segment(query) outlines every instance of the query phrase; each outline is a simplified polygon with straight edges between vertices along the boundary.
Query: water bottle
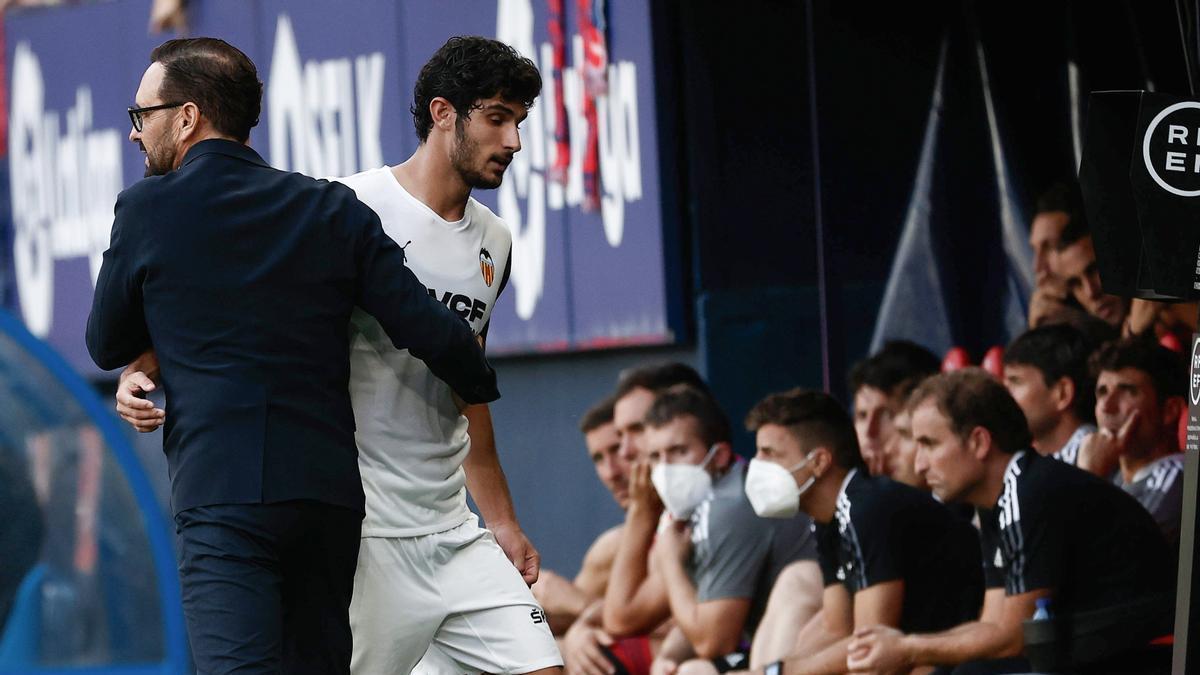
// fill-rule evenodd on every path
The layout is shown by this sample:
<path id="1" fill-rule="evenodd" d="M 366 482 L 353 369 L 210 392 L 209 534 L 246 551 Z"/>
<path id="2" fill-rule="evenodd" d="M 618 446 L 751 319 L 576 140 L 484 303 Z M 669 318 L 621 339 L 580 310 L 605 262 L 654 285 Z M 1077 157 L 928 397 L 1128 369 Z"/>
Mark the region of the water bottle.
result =
<path id="1" fill-rule="evenodd" d="M 1037 599 L 1036 600 L 1036 608 L 1032 618 L 1033 621 L 1045 621 L 1051 619 L 1051 614 L 1049 608 L 1052 600 L 1048 597 L 1042 597 Z"/>

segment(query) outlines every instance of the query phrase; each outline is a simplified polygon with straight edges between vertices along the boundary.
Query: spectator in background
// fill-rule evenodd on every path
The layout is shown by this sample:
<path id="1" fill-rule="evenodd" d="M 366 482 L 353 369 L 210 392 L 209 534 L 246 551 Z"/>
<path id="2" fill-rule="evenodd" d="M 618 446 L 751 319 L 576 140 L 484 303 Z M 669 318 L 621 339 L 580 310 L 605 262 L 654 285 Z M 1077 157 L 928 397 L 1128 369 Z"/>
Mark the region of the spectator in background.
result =
<path id="1" fill-rule="evenodd" d="M 1102 288 L 1100 275 L 1092 238 L 1081 210 L 1075 208 L 1069 221 L 1061 232 L 1056 253 L 1051 259 L 1054 273 L 1063 280 L 1072 296 L 1086 312 L 1117 328 L 1122 328 L 1129 313 L 1129 300 L 1121 297 L 1104 293 Z"/>
<path id="2" fill-rule="evenodd" d="M 1093 347 L 1079 331 L 1067 325 L 1048 325 L 1025 332 L 1014 340 L 1004 353 L 1004 384 L 1023 412 L 1031 434 L 1033 448 L 1041 455 L 1052 455 L 1070 464 L 1076 464 L 1079 448 L 1086 438 L 1096 431 L 1094 424 L 1094 383 L 1088 371 L 1088 359 Z"/>
<path id="3" fill-rule="evenodd" d="M 1036 206 L 1037 211 L 1030 226 L 1029 244 L 1033 252 L 1033 267 L 1037 288 L 1048 290 L 1051 294 L 1063 301 L 1067 301 L 1067 292 L 1063 280 L 1055 275 L 1051 266 L 1051 259 L 1057 249 L 1063 230 L 1077 212 L 1079 201 L 1072 193 L 1073 187 L 1067 183 L 1058 183 L 1053 186 L 1039 198 Z"/>
<path id="4" fill-rule="evenodd" d="M 149 23 L 151 33 L 159 33 L 170 30 L 182 35 L 186 34 L 189 28 L 187 8 L 188 0 L 153 0 L 151 7 L 151 13 Z"/>
<path id="5" fill-rule="evenodd" d="M 173 31 L 180 35 L 185 35 L 188 31 L 187 0 L 153 0 L 151 6 L 149 24 L 150 33 L 159 33 L 169 30 Z M 0 0 L 0 14 L 13 7 L 49 6 L 67 4 L 64 0 Z M 79 1 L 68 4 L 84 4 Z"/>
<path id="6" fill-rule="evenodd" d="M 897 627 L 905 631 L 930 631 L 948 628 L 978 615 L 983 588 L 979 543 L 973 527 L 957 517 L 926 493 L 885 478 L 866 475 L 851 422 L 840 405 L 827 394 L 797 389 L 765 397 L 747 415 L 747 427 L 755 432 L 758 451 L 749 470 L 746 491 L 758 515 L 780 517 L 803 510 L 816 520 L 820 562 L 825 584 L 822 612 L 806 627 L 785 663 L 770 665 L 764 672 L 790 674 L 844 672 L 853 629 L 880 624 Z"/>
<path id="7" fill-rule="evenodd" d="M 532 589 L 536 598 L 548 615 L 552 631 L 561 636 L 591 604 L 603 597 L 621 536 L 621 524 L 602 532 L 589 548 L 582 562 L 581 569 L 572 582 L 550 570 L 543 569 Z M 620 443 L 613 421 L 613 401 L 611 397 L 596 404 L 585 413 L 580 423 L 586 447 L 598 477 L 622 509 L 626 508 L 628 501 L 628 466 L 619 454 Z"/>
<path id="8" fill-rule="evenodd" d="M 1029 328 L 1040 326 L 1047 316 L 1081 312 L 1068 290 L 1065 281 L 1055 273 L 1053 263 L 1063 231 L 1069 222 L 1080 217 L 1081 201 L 1076 183 L 1072 182 L 1058 182 L 1040 196 L 1036 204 L 1037 211 L 1030 226 L 1029 244 L 1033 252 L 1033 268 L 1035 276 L 1035 287 L 1030 301 Z"/>
<path id="9" fill-rule="evenodd" d="M 1032 617 L 1037 599 L 1052 596 L 1054 615 L 1064 617 L 1091 610 L 1117 607 L 1148 596 L 1168 598 L 1175 578 L 1168 546 L 1150 517 L 1133 499 L 1111 484 L 1074 467 L 1028 450 L 1031 439 L 1022 411 L 1005 389 L 983 370 L 967 369 L 930 378 L 916 390 L 909 402 L 917 445 L 917 466 L 940 500 L 971 503 L 979 509 L 989 586 L 1004 584 L 1004 595 L 989 593 L 980 619 L 937 634 L 908 634 L 881 626 L 859 631 L 850 647 L 849 669 L 887 672 L 922 665 L 952 665 L 981 660 L 994 660 L 962 672 L 985 673 L 1029 672 L 1028 664 L 1009 660 L 1022 654 L 1025 645 L 1021 622 Z M 1134 650 L 1154 635 L 1141 635 L 1137 627 L 1128 633 Z M 1120 659 L 1105 661 L 1117 672 Z"/>
<path id="10" fill-rule="evenodd" d="M 1065 214 L 1067 219 L 1059 234 L 1055 252 L 1047 257 L 1051 273 L 1063 281 L 1070 296 L 1089 314 L 1103 320 L 1126 336 L 1149 334 L 1160 337 L 1171 332 L 1184 344 L 1196 329 L 1197 303 L 1163 303 L 1140 299 L 1131 300 L 1104 293 L 1092 239 L 1082 208 L 1082 201 L 1077 188 L 1058 189 L 1046 203 L 1055 205 L 1056 213 Z M 1040 326 L 1046 316 L 1072 310 L 1069 306 L 1060 307 L 1042 301 L 1036 291 L 1030 309 L 1030 327 Z"/>
<path id="11" fill-rule="evenodd" d="M 748 645 L 764 610 L 770 589 L 783 567 L 799 560 L 816 560 L 816 547 L 809 518 L 797 515 L 783 520 L 768 520 L 757 517 L 744 488 L 746 465 L 731 452 L 729 420 L 707 393 L 685 385 L 670 388 L 658 396 L 646 416 L 645 446 L 653 469 L 648 476 L 667 513 L 649 554 L 663 592 L 658 600 L 666 606 L 675 626 L 665 640 L 656 663 L 660 670 L 669 670 L 689 659 L 700 659 L 686 666 L 689 672 L 720 672 L 747 664 Z M 639 464 L 634 470 L 634 485 L 641 484 L 649 467 Z M 658 513 L 649 511 L 645 525 L 658 521 Z"/>
<path id="12" fill-rule="evenodd" d="M 1180 416 L 1185 414 L 1187 389 L 1187 358 L 1145 338 L 1130 338 L 1105 344 L 1091 357 L 1090 366 L 1096 381 L 1095 415 L 1100 431 L 1080 448 L 1079 466 L 1103 478 L 1116 475 L 1114 480 L 1127 492 L 1134 496 L 1153 516 L 1170 544 L 1178 545 L 1183 493 L 1183 454 L 1179 452 L 1177 431 Z"/>
<path id="13" fill-rule="evenodd" d="M 893 416 L 904 404 L 896 389 L 906 381 L 930 375 L 940 370 L 940 360 L 927 350 L 910 341 L 888 341 L 880 351 L 853 365 L 850 374 L 850 388 L 853 398 L 854 428 L 866 467 L 872 476 L 884 473 L 884 452 L 894 433 Z"/>

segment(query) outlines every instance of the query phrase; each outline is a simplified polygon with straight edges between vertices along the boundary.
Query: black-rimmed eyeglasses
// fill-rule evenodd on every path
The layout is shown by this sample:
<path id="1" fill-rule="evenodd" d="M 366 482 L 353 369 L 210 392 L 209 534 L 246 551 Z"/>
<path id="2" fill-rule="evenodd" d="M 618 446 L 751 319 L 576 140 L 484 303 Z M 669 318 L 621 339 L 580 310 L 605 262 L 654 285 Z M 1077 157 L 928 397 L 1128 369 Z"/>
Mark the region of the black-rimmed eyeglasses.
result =
<path id="1" fill-rule="evenodd" d="M 127 109 L 133 128 L 140 133 L 143 129 L 143 114 L 148 112 L 165 109 L 168 109 L 182 106 L 185 103 L 168 103 L 158 105 L 143 107 L 130 107 Z"/>

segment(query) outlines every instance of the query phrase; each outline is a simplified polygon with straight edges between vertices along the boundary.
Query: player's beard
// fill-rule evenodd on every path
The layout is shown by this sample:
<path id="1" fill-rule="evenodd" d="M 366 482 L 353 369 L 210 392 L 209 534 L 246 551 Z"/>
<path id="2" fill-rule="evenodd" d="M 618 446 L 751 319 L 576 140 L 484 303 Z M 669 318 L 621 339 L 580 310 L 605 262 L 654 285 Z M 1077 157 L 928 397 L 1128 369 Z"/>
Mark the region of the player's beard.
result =
<path id="1" fill-rule="evenodd" d="M 491 179 L 472 164 L 478 161 L 479 149 L 478 143 L 467 136 L 465 130 L 465 125 L 460 118 L 456 124 L 455 133 L 455 143 L 450 157 L 452 166 L 459 174 L 466 185 L 473 189 L 495 189 L 501 185 L 503 174 L 498 175 L 495 179 Z M 488 160 L 486 157 L 483 161 L 485 166 Z"/>
<path id="2" fill-rule="evenodd" d="M 144 177 L 165 175 L 174 169 L 177 153 L 177 135 L 172 131 L 168 137 L 150 146 L 142 145 L 146 155 L 147 161 Z"/>

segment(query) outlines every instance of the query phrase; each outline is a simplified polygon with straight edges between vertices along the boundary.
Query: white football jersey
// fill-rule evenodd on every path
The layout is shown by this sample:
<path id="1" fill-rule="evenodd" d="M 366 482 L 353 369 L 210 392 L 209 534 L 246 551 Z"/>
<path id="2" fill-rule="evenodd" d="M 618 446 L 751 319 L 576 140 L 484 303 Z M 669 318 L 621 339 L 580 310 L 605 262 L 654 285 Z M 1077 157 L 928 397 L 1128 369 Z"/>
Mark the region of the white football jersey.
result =
<path id="1" fill-rule="evenodd" d="M 466 505 L 464 462 L 470 447 L 466 418 L 458 412 L 449 387 L 406 350 L 397 350 L 375 319 L 356 308 L 350 326 L 351 363 L 350 390 L 355 420 L 360 469 L 366 498 L 366 513 L 361 536 L 411 537 L 449 530 L 472 517 Z M 485 331 L 497 297 L 507 281 L 512 236 L 500 217 L 472 198 L 467 203 L 463 219 L 448 223 L 399 184 L 388 166 L 337 179 L 356 191 L 357 197 L 377 213 L 387 234 L 404 248 L 408 265 L 430 294 L 467 320 L 477 335 Z"/>

